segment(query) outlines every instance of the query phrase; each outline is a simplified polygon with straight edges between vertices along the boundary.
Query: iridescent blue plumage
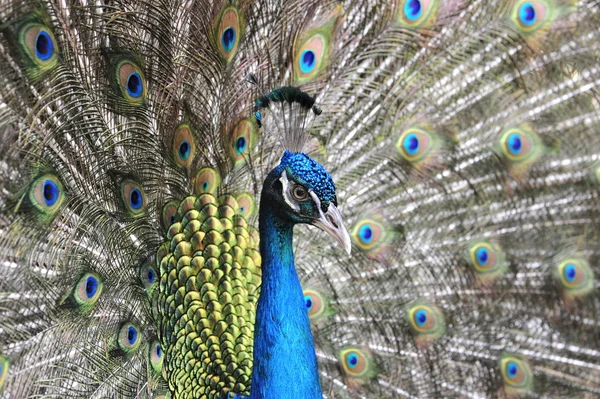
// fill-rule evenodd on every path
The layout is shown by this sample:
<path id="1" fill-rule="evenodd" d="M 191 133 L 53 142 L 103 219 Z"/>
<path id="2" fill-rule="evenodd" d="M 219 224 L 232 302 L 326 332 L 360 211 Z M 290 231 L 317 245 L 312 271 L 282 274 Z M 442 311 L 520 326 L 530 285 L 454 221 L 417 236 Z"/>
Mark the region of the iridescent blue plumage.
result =
<path id="1" fill-rule="evenodd" d="M 254 362 L 251 398 L 261 399 L 277 397 L 320 399 L 322 395 L 317 368 L 317 362 L 307 309 L 307 303 L 296 271 L 292 246 L 293 226 L 298 223 L 323 224 L 323 211 L 330 215 L 337 204 L 333 179 L 323 167 L 305 154 L 286 151 L 279 165 L 270 172 L 265 181 L 261 197 L 259 218 L 260 248 L 262 259 L 262 286 L 257 308 L 254 342 Z M 311 199 L 310 192 L 314 192 L 320 204 Z M 295 384 L 289 384 L 288 379 L 293 374 Z M 329 220 L 341 226 L 341 220 Z M 304 191 L 305 195 L 299 197 L 298 190 Z"/>

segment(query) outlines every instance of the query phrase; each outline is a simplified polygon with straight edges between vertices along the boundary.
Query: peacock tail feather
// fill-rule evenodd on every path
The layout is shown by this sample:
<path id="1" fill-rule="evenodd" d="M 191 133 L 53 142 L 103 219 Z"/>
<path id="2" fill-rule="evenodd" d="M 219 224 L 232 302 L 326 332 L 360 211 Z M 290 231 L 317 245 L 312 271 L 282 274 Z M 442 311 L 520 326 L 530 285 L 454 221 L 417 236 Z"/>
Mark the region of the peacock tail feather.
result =
<path id="1" fill-rule="evenodd" d="M 294 233 L 295 262 L 318 363 L 318 384 L 326 398 L 557 397 L 593 398 L 600 395 L 600 135 L 600 2 L 596 0 L 301 0 L 164 0 L 106 1 L 6 0 L 0 3 L 0 398 L 211 398 L 256 397 L 263 375 L 253 374 L 257 360 L 271 360 L 267 343 L 253 340 L 264 273 L 259 224 L 261 187 L 286 150 L 303 152 L 327 168 L 336 185 L 332 203 L 340 208 L 353 247 L 351 256 L 316 228 L 299 226 Z M 295 385 L 296 372 L 288 369 L 284 384 Z M 270 397 L 291 397 L 284 389 Z"/>

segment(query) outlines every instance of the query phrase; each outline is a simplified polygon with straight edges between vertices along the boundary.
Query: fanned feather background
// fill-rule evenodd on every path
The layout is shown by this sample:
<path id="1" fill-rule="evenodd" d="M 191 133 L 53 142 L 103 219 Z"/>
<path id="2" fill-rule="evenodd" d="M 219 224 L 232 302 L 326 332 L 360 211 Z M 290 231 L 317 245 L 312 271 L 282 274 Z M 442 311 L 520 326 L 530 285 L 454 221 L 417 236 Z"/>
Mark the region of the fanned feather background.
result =
<path id="1" fill-rule="evenodd" d="M 600 395 L 600 300 L 598 289 L 600 250 L 600 2 L 593 0 L 546 0 L 248 1 L 1 1 L 0 10 L 0 398 L 51 397 L 223 397 L 229 392 L 249 394 L 254 312 L 260 288 L 260 259 L 256 226 L 261 181 L 287 148 L 307 151 L 332 173 L 343 216 L 354 242 L 351 257 L 313 228 L 296 228 L 296 263 L 313 329 L 323 392 L 326 398 L 424 397 L 596 397 Z M 295 86 L 315 97 L 322 113 L 301 111 L 274 100 L 268 108 L 254 102 L 278 87 Z M 191 259 L 191 250 L 203 250 L 203 260 Z"/>

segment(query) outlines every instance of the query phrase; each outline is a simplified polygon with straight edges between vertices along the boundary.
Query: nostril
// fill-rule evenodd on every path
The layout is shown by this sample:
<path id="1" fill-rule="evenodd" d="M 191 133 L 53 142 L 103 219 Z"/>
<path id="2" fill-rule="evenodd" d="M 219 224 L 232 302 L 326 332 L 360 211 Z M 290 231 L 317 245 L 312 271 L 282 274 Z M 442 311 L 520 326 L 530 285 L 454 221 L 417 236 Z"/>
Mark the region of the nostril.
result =
<path id="1" fill-rule="evenodd" d="M 331 224 L 336 228 L 338 228 L 338 226 L 334 218 L 330 215 L 326 215 L 326 218 L 330 224 Z"/>

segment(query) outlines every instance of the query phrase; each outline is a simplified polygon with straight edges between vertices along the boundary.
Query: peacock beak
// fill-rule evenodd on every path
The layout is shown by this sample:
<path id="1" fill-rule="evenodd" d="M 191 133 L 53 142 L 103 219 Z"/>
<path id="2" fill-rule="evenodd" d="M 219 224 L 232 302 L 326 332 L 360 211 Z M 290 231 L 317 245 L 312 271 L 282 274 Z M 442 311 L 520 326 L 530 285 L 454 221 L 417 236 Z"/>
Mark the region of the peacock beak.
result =
<path id="1" fill-rule="evenodd" d="M 347 253 L 347 254 L 351 254 L 351 240 L 349 235 L 342 222 L 342 217 L 340 212 L 336 206 L 330 203 L 326 213 L 324 213 L 320 209 L 320 217 L 314 220 L 312 224 L 330 235 L 339 242 Z"/>

